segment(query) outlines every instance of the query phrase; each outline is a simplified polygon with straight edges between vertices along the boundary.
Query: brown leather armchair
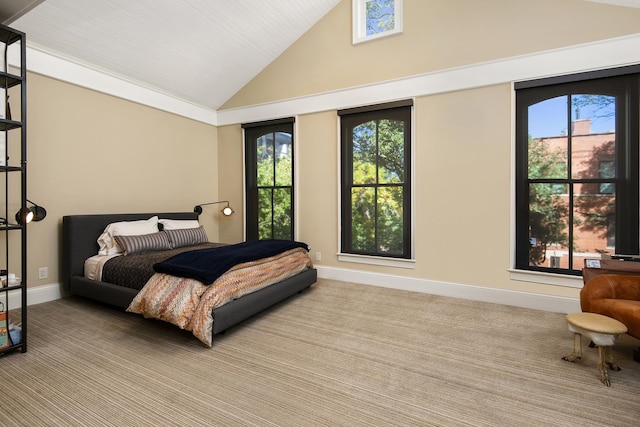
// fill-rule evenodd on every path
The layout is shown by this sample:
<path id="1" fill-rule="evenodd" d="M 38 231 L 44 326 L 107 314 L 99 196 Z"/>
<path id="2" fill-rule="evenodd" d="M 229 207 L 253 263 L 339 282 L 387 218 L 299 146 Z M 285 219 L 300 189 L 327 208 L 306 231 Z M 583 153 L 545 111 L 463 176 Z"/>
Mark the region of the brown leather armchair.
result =
<path id="1" fill-rule="evenodd" d="M 628 329 L 628 334 L 640 340 L 640 275 L 618 274 L 601 274 L 592 278 L 585 284 L 580 293 L 581 308 L 583 312 L 589 312 L 601 314 L 615 319 L 623 323 Z"/>

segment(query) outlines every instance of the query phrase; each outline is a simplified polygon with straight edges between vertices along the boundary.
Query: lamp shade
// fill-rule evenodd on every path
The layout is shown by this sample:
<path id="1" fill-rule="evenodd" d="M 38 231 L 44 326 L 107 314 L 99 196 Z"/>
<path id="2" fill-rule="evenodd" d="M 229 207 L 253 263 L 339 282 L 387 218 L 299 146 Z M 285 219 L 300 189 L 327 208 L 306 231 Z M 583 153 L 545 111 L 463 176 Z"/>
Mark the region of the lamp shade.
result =
<path id="1" fill-rule="evenodd" d="M 33 206 L 31 207 L 23 207 L 16 213 L 15 217 L 17 224 L 24 225 L 29 223 L 32 221 L 39 221 L 43 220 L 47 216 L 47 212 L 45 208 L 34 203 L 27 199 L 27 202 Z"/>
<path id="2" fill-rule="evenodd" d="M 15 218 L 17 223 L 21 225 L 25 225 L 31 222 L 34 218 L 34 214 L 32 210 L 29 208 L 26 207 L 22 208 L 16 213 Z"/>

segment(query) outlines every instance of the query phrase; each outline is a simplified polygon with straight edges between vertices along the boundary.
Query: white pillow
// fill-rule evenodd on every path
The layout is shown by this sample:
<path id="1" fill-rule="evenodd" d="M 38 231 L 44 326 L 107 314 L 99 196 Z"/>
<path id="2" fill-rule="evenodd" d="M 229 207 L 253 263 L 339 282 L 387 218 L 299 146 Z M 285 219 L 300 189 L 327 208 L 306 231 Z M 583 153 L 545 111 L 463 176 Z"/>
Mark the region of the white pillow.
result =
<path id="1" fill-rule="evenodd" d="M 158 232 L 158 217 L 154 216 L 146 220 L 131 221 L 127 221 L 112 223 L 108 225 L 100 236 L 97 241 L 99 245 L 99 255 L 115 255 L 123 252 L 113 236 L 118 235 L 144 235 Z"/>
<path id="2" fill-rule="evenodd" d="M 159 223 L 163 225 L 163 230 L 170 230 L 185 229 L 196 228 L 200 227 L 199 220 L 181 220 L 163 219 L 159 219 Z"/>

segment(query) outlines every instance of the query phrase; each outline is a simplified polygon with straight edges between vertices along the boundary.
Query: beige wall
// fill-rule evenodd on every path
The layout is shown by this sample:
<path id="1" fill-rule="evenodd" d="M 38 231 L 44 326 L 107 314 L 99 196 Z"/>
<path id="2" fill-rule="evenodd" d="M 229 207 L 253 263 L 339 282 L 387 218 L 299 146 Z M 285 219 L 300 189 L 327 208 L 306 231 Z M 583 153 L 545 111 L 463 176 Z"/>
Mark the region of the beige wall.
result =
<path id="1" fill-rule="evenodd" d="M 338 262 L 338 157 L 337 118 L 335 110 L 299 115 L 296 120 L 298 183 L 298 237 L 311 245 L 314 259 L 316 251 L 323 254 L 318 266 L 378 273 L 434 281 L 538 293 L 576 298 L 579 290 L 574 288 L 511 280 L 508 270 L 511 264 L 511 213 L 513 202 L 511 195 L 512 141 L 512 91 L 510 83 L 419 97 L 415 100 L 415 269 L 407 269 Z M 404 0 L 404 32 L 399 35 L 354 46 L 351 42 L 351 0 L 343 0 L 337 7 L 225 104 L 224 110 L 332 91 L 440 70 L 637 33 L 639 29 L 640 10 L 608 6 L 579 0 L 489 0 L 480 2 L 472 0 Z M 225 140 L 225 156 L 239 157 L 242 148 L 240 126 L 226 126 L 225 135 L 237 141 Z M 219 184 L 221 193 L 228 191 L 237 191 L 237 181 L 227 179 Z"/>
<path id="2" fill-rule="evenodd" d="M 218 164 L 218 172 L 220 187 L 219 200 L 228 200 L 235 212 L 233 216 L 220 218 L 219 227 L 219 241 L 227 243 L 236 243 L 242 241 L 244 234 L 243 175 L 243 168 L 244 162 L 242 146 L 242 132 L 240 126 L 223 126 L 218 128 L 218 157 L 220 160 Z"/>
<path id="3" fill-rule="evenodd" d="M 35 74 L 28 74 L 28 189 L 29 199 L 47 208 L 48 214 L 45 220 L 28 225 L 28 263 L 29 287 L 58 283 L 60 228 L 62 215 L 73 214 L 164 211 L 192 211 L 194 204 L 217 200 L 218 182 L 217 132 L 215 127 Z M 217 222 L 207 212 L 200 217 L 210 237 L 217 240 Z M 49 267 L 49 279 L 38 280 L 38 267 Z"/>
<path id="4" fill-rule="evenodd" d="M 351 44 L 351 0 L 342 0 L 334 9 L 224 105 L 221 110 L 351 87 L 457 67 L 636 33 L 640 30 L 640 9 L 612 6 L 578 0 L 404 0 L 404 30 L 402 34 L 356 45 Z"/>
<path id="5" fill-rule="evenodd" d="M 298 213 L 296 227 L 299 239 L 308 243 L 312 246 L 312 255 L 318 252 L 322 252 L 324 265 L 336 265 L 336 254 L 338 246 L 338 192 L 339 175 L 338 162 L 337 123 L 335 111 L 311 114 L 298 117 L 296 125 L 296 150 L 294 154 L 296 158 L 297 189 L 296 193 Z"/>

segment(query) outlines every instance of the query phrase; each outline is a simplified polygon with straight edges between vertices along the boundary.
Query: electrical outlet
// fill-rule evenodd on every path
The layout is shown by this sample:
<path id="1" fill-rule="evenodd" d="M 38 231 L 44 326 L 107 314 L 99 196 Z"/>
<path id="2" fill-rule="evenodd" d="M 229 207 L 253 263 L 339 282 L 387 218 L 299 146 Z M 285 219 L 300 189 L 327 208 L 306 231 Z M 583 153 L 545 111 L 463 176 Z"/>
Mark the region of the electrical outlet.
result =
<path id="1" fill-rule="evenodd" d="M 321 252 L 316 252 L 316 259 L 317 261 L 321 261 L 322 259 L 322 257 Z"/>
<path id="2" fill-rule="evenodd" d="M 38 275 L 39 279 L 44 279 L 48 278 L 48 267 L 40 267 L 38 271 Z"/>

